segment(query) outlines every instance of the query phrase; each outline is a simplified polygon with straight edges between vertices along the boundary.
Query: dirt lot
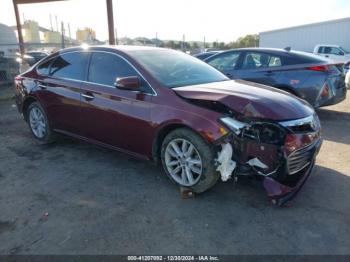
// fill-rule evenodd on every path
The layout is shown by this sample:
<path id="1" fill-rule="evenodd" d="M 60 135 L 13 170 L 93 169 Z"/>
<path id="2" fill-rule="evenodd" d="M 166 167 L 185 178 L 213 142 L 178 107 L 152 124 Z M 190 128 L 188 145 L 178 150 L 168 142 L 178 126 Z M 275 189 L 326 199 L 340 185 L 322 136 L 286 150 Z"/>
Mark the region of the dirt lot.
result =
<path id="1" fill-rule="evenodd" d="M 159 172 L 159 168 L 145 162 L 135 160 L 127 156 L 68 138 L 61 138 L 57 143 L 47 146 L 39 145 L 32 137 L 27 126 L 18 113 L 12 100 L 0 101 L 0 254 L 194 254 L 350 254 L 350 98 L 339 105 L 319 110 L 325 140 L 312 176 L 294 202 L 293 206 L 288 208 L 276 208 L 269 205 L 261 184 L 251 180 L 240 180 L 238 184 L 220 182 L 213 190 L 193 199 L 181 200 L 178 188 Z"/>

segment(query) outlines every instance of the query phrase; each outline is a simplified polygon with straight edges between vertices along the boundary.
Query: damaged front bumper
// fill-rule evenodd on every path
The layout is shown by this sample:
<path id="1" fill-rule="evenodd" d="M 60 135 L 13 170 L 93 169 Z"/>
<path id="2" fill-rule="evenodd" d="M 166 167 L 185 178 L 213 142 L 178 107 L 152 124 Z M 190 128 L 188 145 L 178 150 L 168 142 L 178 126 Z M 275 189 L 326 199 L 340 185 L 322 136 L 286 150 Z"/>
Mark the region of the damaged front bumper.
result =
<path id="1" fill-rule="evenodd" d="M 312 126 L 306 127 L 313 132 L 305 132 L 305 123 L 308 125 L 312 124 L 313 117 L 309 119 L 300 121 L 290 121 L 282 123 L 289 128 L 291 124 L 293 129 L 288 129 L 285 134 L 272 136 L 274 141 L 266 139 L 262 141 L 262 135 L 259 136 L 260 140 L 256 139 L 251 139 L 252 130 L 246 129 L 251 132 L 245 134 L 243 128 L 240 134 L 239 129 L 233 131 L 230 136 L 226 137 L 225 141 L 221 141 L 221 150 L 219 150 L 217 161 L 217 169 L 221 174 L 222 180 L 227 181 L 232 175 L 235 181 L 241 176 L 251 175 L 263 178 L 263 185 L 271 202 L 275 205 L 282 206 L 292 199 L 300 190 L 311 173 L 318 153 L 322 143 L 320 135 L 320 127 L 318 123 Z M 260 134 L 267 133 L 266 128 Z M 301 131 L 295 133 L 293 130 Z M 277 141 L 285 141 L 280 143 Z"/>
<path id="2" fill-rule="evenodd" d="M 315 164 L 315 160 L 318 153 L 322 144 L 322 138 L 313 143 L 310 147 L 310 154 L 312 157 L 310 161 L 299 171 L 293 174 L 288 174 L 284 179 L 280 180 L 269 177 L 264 177 L 263 185 L 272 204 L 276 205 L 281 206 L 285 204 L 294 198 L 303 186 L 309 177 L 312 172 L 313 168 Z"/>
<path id="3" fill-rule="evenodd" d="M 287 203 L 294 198 L 303 186 L 310 175 L 313 169 L 314 165 L 314 160 L 305 170 L 304 174 L 302 175 L 295 186 L 293 187 L 285 185 L 272 178 L 268 177 L 264 178 L 263 185 L 272 204 L 279 206 L 281 206 Z"/>

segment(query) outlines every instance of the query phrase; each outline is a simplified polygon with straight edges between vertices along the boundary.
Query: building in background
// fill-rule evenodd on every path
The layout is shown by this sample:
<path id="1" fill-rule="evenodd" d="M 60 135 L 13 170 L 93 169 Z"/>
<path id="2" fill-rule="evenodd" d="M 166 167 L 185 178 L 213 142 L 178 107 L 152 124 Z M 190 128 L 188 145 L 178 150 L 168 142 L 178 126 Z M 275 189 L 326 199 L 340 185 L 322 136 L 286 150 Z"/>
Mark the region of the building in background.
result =
<path id="1" fill-rule="evenodd" d="M 35 21 L 28 20 L 26 21 L 25 21 L 23 26 L 24 36 L 24 42 L 31 43 L 40 43 L 40 37 L 39 28 L 39 24 Z"/>
<path id="2" fill-rule="evenodd" d="M 0 56 L 11 57 L 15 57 L 19 49 L 18 44 L 17 38 L 14 30 L 10 27 L 6 25 L 2 24 L 0 24 Z"/>
<path id="3" fill-rule="evenodd" d="M 62 39 L 61 33 L 60 32 L 52 31 L 47 31 L 43 33 L 43 43 L 50 44 L 48 43 L 57 44 L 61 43 Z"/>
<path id="4" fill-rule="evenodd" d="M 82 43 L 94 43 L 94 42 L 96 39 L 96 34 L 94 30 L 90 28 L 86 27 L 83 29 L 78 29 L 76 32 L 76 40 Z"/>
<path id="5" fill-rule="evenodd" d="M 262 47 L 281 48 L 290 47 L 294 50 L 297 50 L 309 52 L 313 52 L 315 46 L 319 44 L 330 44 L 339 45 L 348 50 L 350 50 L 350 38 L 349 34 L 350 30 L 350 17 L 346 18 L 316 23 L 281 29 L 263 32 L 259 33 L 260 39 L 259 46 Z"/>

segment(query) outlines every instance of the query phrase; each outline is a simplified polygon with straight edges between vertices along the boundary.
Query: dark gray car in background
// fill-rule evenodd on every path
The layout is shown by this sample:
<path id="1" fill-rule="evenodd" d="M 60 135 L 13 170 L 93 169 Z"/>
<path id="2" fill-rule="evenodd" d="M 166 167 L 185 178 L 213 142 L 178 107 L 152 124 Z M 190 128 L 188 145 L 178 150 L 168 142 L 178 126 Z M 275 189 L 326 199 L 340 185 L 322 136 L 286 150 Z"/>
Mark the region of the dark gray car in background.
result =
<path id="1" fill-rule="evenodd" d="M 201 60 L 204 60 L 210 57 L 211 56 L 212 56 L 221 52 L 222 51 L 207 51 L 209 52 L 204 52 L 193 55 L 195 57 Z"/>
<path id="2" fill-rule="evenodd" d="M 338 103 L 344 100 L 346 96 L 345 77 L 342 69 L 343 65 L 334 64 L 328 60 L 323 59 L 307 53 L 293 51 L 286 49 L 248 48 L 242 49 L 235 49 L 219 53 L 203 60 L 224 73 L 232 79 L 241 79 L 270 86 L 287 91 L 307 101 L 316 108 Z"/>

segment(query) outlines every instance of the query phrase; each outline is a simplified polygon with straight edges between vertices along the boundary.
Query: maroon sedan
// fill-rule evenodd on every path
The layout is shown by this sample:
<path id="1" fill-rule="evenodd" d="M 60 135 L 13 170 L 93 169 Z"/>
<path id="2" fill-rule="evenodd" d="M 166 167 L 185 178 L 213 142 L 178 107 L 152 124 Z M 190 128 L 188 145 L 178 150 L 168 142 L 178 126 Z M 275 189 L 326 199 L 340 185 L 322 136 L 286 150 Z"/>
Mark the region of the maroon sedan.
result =
<path id="1" fill-rule="evenodd" d="M 319 120 L 313 109 L 305 102 L 285 92 L 269 87 L 242 81 L 233 81 L 204 62 L 180 52 L 157 48 L 119 46 L 121 47 L 110 47 L 71 48 L 53 54 L 41 61 L 29 70 L 16 78 L 16 103 L 28 124 L 35 138 L 43 142 L 53 142 L 56 133 L 64 134 L 129 154 L 161 164 L 166 174 L 176 183 L 197 193 L 203 192 L 212 187 L 220 178 L 225 181 L 232 177 L 236 182 L 238 176 L 247 175 L 261 177 L 265 188 L 273 203 L 280 205 L 286 202 L 300 189 L 312 170 L 316 156 L 321 144 Z"/>

